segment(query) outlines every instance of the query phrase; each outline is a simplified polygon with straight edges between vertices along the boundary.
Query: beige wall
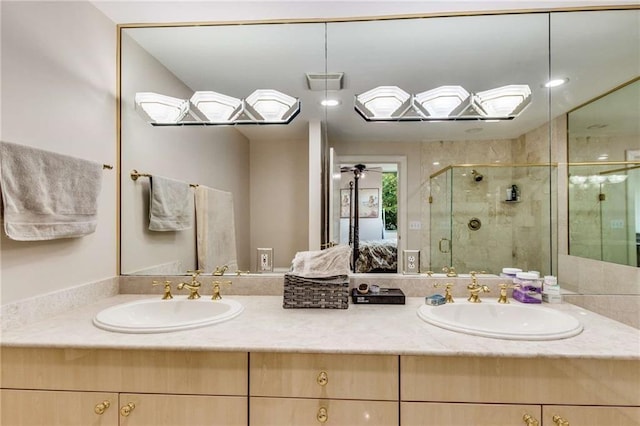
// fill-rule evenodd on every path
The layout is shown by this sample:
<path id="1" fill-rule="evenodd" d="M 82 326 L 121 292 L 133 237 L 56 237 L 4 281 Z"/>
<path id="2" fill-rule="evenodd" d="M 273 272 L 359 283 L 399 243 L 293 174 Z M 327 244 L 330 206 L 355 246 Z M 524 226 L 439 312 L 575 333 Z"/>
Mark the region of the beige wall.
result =
<path id="1" fill-rule="evenodd" d="M 2 55 L 1 96 L 2 105 L 0 138 L 5 141 L 26 145 L 113 165 L 116 161 L 115 115 L 116 111 L 116 69 L 114 60 L 116 49 L 116 25 L 88 2 L 19 2 L 3 1 L 1 5 Z M 10 240 L 1 232 L 1 295 L 3 303 L 116 276 L 116 169 L 105 170 L 102 189 L 99 199 L 98 224 L 96 232 L 86 237 L 39 242 L 19 242 Z"/>
<path id="2" fill-rule="evenodd" d="M 307 140 L 251 140 L 250 158 L 251 204 L 251 270 L 256 270 L 256 248 L 273 248 L 274 268 L 288 269 L 296 252 L 307 250 L 309 242 L 309 194 L 308 159 L 309 145 Z M 318 187 L 318 198 L 320 192 Z"/>
<path id="3" fill-rule="evenodd" d="M 135 92 L 151 91 L 184 99 L 190 98 L 194 91 L 177 78 L 128 36 L 123 35 L 122 40 L 122 190 L 121 194 L 122 260 L 122 273 L 170 274 L 180 274 L 196 267 L 195 223 L 191 230 L 172 232 L 154 232 L 148 230 L 149 182 L 148 178 L 141 178 L 134 182 L 129 175 L 131 170 L 165 176 L 170 178 L 232 192 L 234 197 L 234 217 L 236 228 L 236 243 L 239 270 L 249 269 L 249 175 L 246 171 L 249 167 L 249 141 L 233 127 L 152 127 L 134 109 Z"/>

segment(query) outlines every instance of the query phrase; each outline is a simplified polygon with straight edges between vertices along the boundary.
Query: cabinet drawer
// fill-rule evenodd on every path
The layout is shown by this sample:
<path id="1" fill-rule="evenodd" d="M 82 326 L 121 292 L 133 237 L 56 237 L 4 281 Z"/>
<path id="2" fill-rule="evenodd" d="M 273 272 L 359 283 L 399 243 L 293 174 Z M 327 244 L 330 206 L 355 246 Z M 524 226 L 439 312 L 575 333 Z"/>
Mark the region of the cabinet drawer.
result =
<path id="1" fill-rule="evenodd" d="M 640 361 L 595 359 L 570 359 L 466 357 L 401 356 L 401 397 L 402 401 L 501 403 L 546 404 L 607 405 L 640 405 L 640 393 L 637 388 L 640 381 Z"/>
<path id="2" fill-rule="evenodd" d="M 250 426 L 263 426 L 267 425 L 278 426 L 309 426 L 332 425 L 357 426 L 362 425 L 395 426 L 399 425 L 398 410 L 398 403 L 389 401 L 335 400 L 319 399 L 274 398 L 262 397 L 250 397 Z"/>
<path id="3" fill-rule="evenodd" d="M 152 351 L 49 349 L 21 348 L 2 348 L 2 388 L 12 388 L 128 392 L 140 392 L 185 394 L 247 395 L 248 357 L 246 353 L 171 351 Z"/>
<path id="4" fill-rule="evenodd" d="M 583 406 L 543 406 L 543 425 L 557 425 L 553 420 L 553 416 L 559 416 L 571 425 L 588 426 L 640 426 L 640 407 L 617 407 L 613 406 L 605 407 Z"/>
<path id="5" fill-rule="evenodd" d="M 352 399 L 397 400 L 399 384 L 398 356 L 364 355 L 300 354 L 268 353 L 251 353 L 250 358 L 250 395 L 255 396 L 271 396 L 325 398 Z"/>
<path id="6" fill-rule="evenodd" d="M 114 393 L 79 392 L 14 390 L 0 390 L 0 424 L 6 426 L 118 426 L 118 395 Z M 109 408 L 105 407 L 103 414 L 95 413 L 96 406 L 108 400 Z"/>
<path id="7" fill-rule="evenodd" d="M 541 409 L 539 405 L 516 405 L 482 404 L 431 403 L 417 402 L 402 402 L 401 407 L 402 426 L 425 426 L 429 425 L 440 426 L 458 426 L 463 425 L 486 426 L 511 426 L 524 424 L 523 417 L 528 414 L 540 422 L 541 416 Z"/>
<path id="8" fill-rule="evenodd" d="M 135 406 L 126 417 L 121 415 L 120 426 L 247 426 L 247 397 L 199 396 L 175 395 L 122 394 L 120 394 L 120 407 L 131 403 Z"/>

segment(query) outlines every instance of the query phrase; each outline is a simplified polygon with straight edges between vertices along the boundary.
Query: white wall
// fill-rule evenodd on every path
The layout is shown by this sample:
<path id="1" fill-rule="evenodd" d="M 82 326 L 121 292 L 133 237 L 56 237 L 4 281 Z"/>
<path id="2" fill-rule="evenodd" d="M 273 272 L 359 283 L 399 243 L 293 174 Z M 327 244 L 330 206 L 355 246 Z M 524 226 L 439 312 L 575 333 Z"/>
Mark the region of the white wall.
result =
<path id="1" fill-rule="evenodd" d="M 1 1 L 1 32 L 2 75 L 0 92 L 2 105 L 0 138 L 5 141 L 26 145 L 113 165 L 116 165 L 116 69 L 115 65 L 116 39 L 116 25 L 90 4 L 82 2 L 25 2 Z M 0 238 L 1 284 L 1 302 L 6 303 L 40 294 L 116 276 L 116 169 L 105 170 L 103 185 L 99 200 L 98 225 L 95 233 L 82 238 L 35 242 L 20 242 L 9 240 L 3 232 Z"/>
<path id="2" fill-rule="evenodd" d="M 122 273 L 165 274 L 183 274 L 190 269 L 196 269 L 195 219 L 193 229 L 174 232 L 154 232 L 148 230 L 149 178 L 140 178 L 134 182 L 128 174 L 134 169 L 144 173 L 155 174 L 186 182 L 232 192 L 234 197 L 234 214 L 238 268 L 242 270 L 249 270 L 249 173 L 249 141 L 233 127 L 152 127 L 134 109 L 135 93 L 150 91 L 184 99 L 191 97 L 193 91 L 138 45 L 135 41 L 125 34 L 122 38 L 122 142 L 121 146 L 122 170 L 121 204 L 122 250 Z M 174 271 L 164 265 L 178 265 Z"/>

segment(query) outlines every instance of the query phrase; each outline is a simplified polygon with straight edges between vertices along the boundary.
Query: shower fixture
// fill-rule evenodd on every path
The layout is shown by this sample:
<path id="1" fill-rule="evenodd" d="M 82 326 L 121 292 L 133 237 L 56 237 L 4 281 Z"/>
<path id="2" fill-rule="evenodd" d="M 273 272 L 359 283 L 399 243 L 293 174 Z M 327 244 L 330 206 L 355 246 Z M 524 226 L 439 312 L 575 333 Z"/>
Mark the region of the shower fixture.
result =
<path id="1" fill-rule="evenodd" d="M 479 182 L 483 180 L 483 175 L 478 172 L 474 169 L 471 171 L 471 175 L 473 176 L 475 182 Z"/>

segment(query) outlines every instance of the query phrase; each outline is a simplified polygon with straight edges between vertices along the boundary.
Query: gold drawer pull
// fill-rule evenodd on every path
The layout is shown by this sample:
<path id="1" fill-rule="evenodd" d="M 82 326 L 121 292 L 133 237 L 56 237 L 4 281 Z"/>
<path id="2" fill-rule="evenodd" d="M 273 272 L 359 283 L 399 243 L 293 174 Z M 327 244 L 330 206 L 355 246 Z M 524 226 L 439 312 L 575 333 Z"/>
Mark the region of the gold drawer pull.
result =
<path id="1" fill-rule="evenodd" d="M 325 386 L 328 382 L 328 375 L 325 371 L 321 371 L 317 377 L 317 383 L 321 386 Z"/>
<path id="2" fill-rule="evenodd" d="M 328 419 L 327 408 L 323 407 L 320 407 L 317 414 L 317 418 L 318 422 L 322 423 L 326 423 Z"/>
<path id="3" fill-rule="evenodd" d="M 539 421 L 529 414 L 525 414 L 523 417 L 523 420 L 527 426 L 539 426 Z"/>
<path id="4" fill-rule="evenodd" d="M 131 413 L 135 408 L 135 404 L 131 402 L 126 405 L 121 407 L 120 410 L 120 414 L 125 417 L 129 416 Z"/>
<path id="5" fill-rule="evenodd" d="M 94 408 L 94 412 L 99 415 L 102 415 L 110 406 L 110 402 L 109 400 L 105 400 L 101 403 L 97 404 Z"/>
<path id="6" fill-rule="evenodd" d="M 557 424 L 555 425 L 562 426 L 570 426 L 570 423 L 559 415 L 554 415 L 552 418 L 553 422 Z"/>

